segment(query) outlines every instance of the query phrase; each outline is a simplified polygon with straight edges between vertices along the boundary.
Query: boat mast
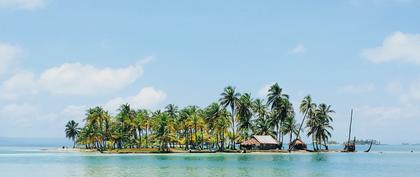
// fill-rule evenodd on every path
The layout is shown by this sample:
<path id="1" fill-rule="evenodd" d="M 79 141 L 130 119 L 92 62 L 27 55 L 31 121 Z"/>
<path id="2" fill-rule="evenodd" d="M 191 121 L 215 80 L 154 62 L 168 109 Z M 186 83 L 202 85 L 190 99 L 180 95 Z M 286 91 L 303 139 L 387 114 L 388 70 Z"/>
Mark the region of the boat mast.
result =
<path id="1" fill-rule="evenodd" d="M 348 144 L 349 146 L 350 144 L 351 135 L 352 127 L 352 121 L 353 113 L 353 109 L 351 109 L 351 116 L 349 128 Z"/>

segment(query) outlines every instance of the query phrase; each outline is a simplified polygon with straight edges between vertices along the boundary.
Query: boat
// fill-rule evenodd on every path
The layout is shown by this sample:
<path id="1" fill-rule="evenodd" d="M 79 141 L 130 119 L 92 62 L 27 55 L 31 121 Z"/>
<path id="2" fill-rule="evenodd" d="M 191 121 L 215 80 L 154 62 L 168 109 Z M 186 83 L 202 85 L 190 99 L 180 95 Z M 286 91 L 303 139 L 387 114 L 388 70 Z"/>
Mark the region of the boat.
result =
<path id="1" fill-rule="evenodd" d="M 345 144 L 345 146 L 343 152 L 356 152 L 356 138 L 355 136 L 353 141 L 351 141 L 352 122 L 353 118 L 353 108 L 351 111 L 351 115 L 349 129 L 349 133 L 348 140 Z"/>

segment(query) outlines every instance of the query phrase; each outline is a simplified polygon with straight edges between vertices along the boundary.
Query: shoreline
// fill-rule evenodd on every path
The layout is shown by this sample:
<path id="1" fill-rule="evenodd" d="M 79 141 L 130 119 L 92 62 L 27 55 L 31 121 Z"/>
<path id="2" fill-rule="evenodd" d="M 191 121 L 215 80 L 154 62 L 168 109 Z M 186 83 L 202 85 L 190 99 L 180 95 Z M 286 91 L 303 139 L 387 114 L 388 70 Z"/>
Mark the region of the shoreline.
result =
<path id="1" fill-rule="evenodd" d="M 173 149 L 167 152 L 158 151 L 157 149 L 150 149 L 152 148 L 144 149 L 127 149 L 113 150 L 101 152 L 94 149 L 69 148 L 65 149 L 58 148 L 56 149 L 40 149 L 41 151 L 53 153 L 87 153 L 110 154 L 157 154 L 155 155 L 162 154 L 306 154 L 329 153 L 348 153 L 341 150 L 332 150 L 324 151 L 326 150 L 316 152 L 312 151 L 304 150 L 295 151 L 281 150 L 249 150 L 245 152 L 240 150 L 228 151 L 218 152 L 220 151 L 198 150 L 193 150 L 189 151 Z"/>

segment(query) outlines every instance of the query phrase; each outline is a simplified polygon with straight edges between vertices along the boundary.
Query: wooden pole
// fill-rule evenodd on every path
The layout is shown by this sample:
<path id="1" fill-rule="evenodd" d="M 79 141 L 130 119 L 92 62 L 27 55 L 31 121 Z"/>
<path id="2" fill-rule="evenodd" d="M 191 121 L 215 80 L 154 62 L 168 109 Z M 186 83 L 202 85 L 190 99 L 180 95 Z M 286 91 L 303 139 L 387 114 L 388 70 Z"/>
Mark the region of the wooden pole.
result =
<path id="1" fill-rule="evenodd" d="M 352 128 L 352 121 L 353 113 L 353 109 L 351 109 L 351 118 L 349 128 L 348 144 L 349 145 L 350 145 L 350 141 Z"/>

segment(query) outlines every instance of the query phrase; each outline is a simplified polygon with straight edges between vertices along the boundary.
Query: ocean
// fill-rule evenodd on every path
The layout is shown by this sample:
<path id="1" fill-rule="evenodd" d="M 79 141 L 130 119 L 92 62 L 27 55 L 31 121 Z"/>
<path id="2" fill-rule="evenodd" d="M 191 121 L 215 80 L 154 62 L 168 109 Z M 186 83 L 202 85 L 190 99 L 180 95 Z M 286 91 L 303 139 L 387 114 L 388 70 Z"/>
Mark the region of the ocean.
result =
<path id="1" fill-rule="evenodd" d="M 210 177 L 221 176 L 231 177 L 236 176 L 262 177 L 279 176 L 302 177 L 306 176 L 313 177 L 401 177 L 420 177 L 420 145 L 379 145 L 373 147 L 372 152 L 368 153 L 361 152 L 353 153 L 318 153 L 288 154 L 173 154 L 116 154 L 53 152 L 42 150 L 53 148 L 24 146 L 16 147 L 6 146 L 0 147 L 0 177 L 7 177 L 109 177 L 156 176 L 160 177 L 177 176 L 206 176 Z M 360 151 L 368 148 L 358 146 Z M 343 148 L 340 146 L 334 146 L 331 148 Z"/>

